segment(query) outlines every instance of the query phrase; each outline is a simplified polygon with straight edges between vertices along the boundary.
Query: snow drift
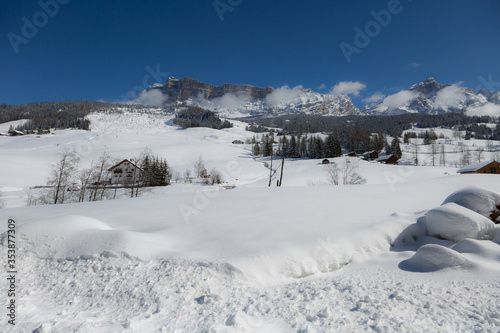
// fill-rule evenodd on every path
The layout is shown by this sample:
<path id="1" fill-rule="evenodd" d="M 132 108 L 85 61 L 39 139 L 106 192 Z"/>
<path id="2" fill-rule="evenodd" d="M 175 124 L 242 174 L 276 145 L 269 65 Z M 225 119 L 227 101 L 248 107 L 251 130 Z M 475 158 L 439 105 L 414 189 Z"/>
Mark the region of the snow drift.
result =
<path id="1" fill-rule="evenodd" d="M 443 246 L 435 244 L 426 244 L 419 248 L 413 257 L 401 263 L 401 267 L 405 270 L 423 272 L 428 272 L 440 270 L 445 268 L 456 267 L 464 268 L 465 269 L 474 267 L 473 263 L 465 258 L 458 252 Z"/>
<path id="2" fill-rule="evenodd" d="M 131 231 L 114 230 L 107 224 L 96 219 L 83 216 L 66 215 L 52 219 L 29 223 L 19 226 L 18 231 L 19 236 L 25 245 L 25 249 L 36 253 L 39 258 L 85 258 L 103 254 L 114 255 L 118 252 L 147 259 L 159 254 L 157 249 L 166 247 L 167 240 L 161 236 Z M 162 254 L 167 254 L 164 250 Z"/>
<path id="3" fill-rule="evenodd" d="M 491 220 L 469 209 L 450 202 L 429 211 L 426 217 L 426 223 L 429 234 L 433 236 L 439 236 L 445 239 L 457 242 L 465 238 L 482 239 L 493 239 L 496 233 L 495 225 Z"/>
<path id="4" fill-rule="evenodd" d="M 486 217 L 490 218 L 493 214 L 497 213 L 500 205 L 500 193 L 477 187 L 468 187 L 455 192 L 445 199 L 443 204 L 454 203 L 476 212 Z"/>

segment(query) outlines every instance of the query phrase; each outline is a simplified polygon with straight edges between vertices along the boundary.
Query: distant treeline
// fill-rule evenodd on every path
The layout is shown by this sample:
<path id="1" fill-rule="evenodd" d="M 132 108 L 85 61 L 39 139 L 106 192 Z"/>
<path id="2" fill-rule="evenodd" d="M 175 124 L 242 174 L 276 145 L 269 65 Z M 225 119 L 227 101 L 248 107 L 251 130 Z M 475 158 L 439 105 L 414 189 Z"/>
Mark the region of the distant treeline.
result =
<path id="1" fill-rule="evenodd" d="M 226 120 L 222 121 L 216 113 L 211 111 L 206 110 L 198 107 L 190 106 L 186 106 L 184 110 L 177 112 L 173 121 L 175 124 L 180 126 L 184 128 L 197 127 L 206 127 L 216 129 L 220 129 L 234 127 L 230 122 Z"/>
<path id="2" fill-rule="evenodd" d="M 28 130 L 49 129 L 53 128 L 58 129 L 72 128 L 89 130 L 90 121 L 84 118 L 91 112 L 108 111 L 114 108 L 123 107 L 134 109 L 148 108 L 142 105 L 114 104 L 101 102 L 89 101 L 65 101 L 63 102 L 44 102 L 21 105 L 16 106 L 4 104 L 0 104 L 0 123 L 24 119 L 30 120 L 17 128 L 19 130 Z"/>
<path id="3" fill-rule="evenodd" d="M 481 116 L 473 116 L 471 117 L 460 114 L 428 115 L 420 114 L 404 114 L 406 115 L 384 116 L 358 116 L 336 117 L 328 117 L 312 115 L 290 115 L 271 118 L 245 120 L 257 124 L 248 126 L 247 129 L 258 133 L 265 131 L 262 126 L 270 128 L 281 128 L 283 132 L 298 133 L 314 133 L 321 132 L 343 134 L 352 132 L 383 133 L 388 135 L 401 137 L 403 131 L 410 129 L 414 126 L 422 128 L 437 128 L 442 127 L 473 132 L 475 138 L 482 139 L 500 140 L 500 128 L 498 125 L 499 119 L 497 117 Z M 498 126 L 492 128 L 488 127 L 483 123 L 494 123 Z"/>

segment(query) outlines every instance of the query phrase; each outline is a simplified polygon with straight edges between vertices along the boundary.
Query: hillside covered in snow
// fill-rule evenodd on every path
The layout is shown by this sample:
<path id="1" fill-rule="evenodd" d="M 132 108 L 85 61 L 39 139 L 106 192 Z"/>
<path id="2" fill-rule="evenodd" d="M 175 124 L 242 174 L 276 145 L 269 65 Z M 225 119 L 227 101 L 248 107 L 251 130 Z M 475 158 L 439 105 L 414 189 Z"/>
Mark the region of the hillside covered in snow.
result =
<path id="1" fill-rule="evenodd" d="M 253 155 L 251 141 L 256 134 L 245 130 L 246 124 L 232 120 L 234 127 L 221 130 L 202 128 L 183 129 L 171 123 L 174 115 L 159 109 L 155 112 L 125 109 L 118 112 L 88 114 L 91 130 L 57 130 L 47 135 L 1 136 L 0 181 L 4 208 L 0 209 L 1 265 L 7 266 L 9 220 L 14 221 L 16 237 L 16 327 L 8 326 L 6 315 L 1 320 L 0 326 L 14 332 L 359 332 L 416 332 L 499 331 L 500 325 L 498 302 L 500 295 L 500 235 L 499 231 L 500 177 L 494 174 L 457 174 L 458 165 L 468 150 L 471 163 L 476 157 L 485 160 L 498 158 L 498 143 L 460 137 L 450 129 L 436 129 L 436 144 L 445 149 L 445 161 L 433 163 L 432 148 L 417 137 L 407 144 L 401 142 L 402 156 L 398 166 L 343 156 L 328 160 L 338 166 L 353 165 L 366 182 L 360 185 L 332 185 L 323 159 L 285 158 L 282 187 L 276 187 L 281 160 Z M 167 161 L 174 175 L 170 186 L 158 187 L 131 199 L 127 188 L 108 200 L 46 205 L 26 206 L 26 199 L 41 192 L 62 151 L 74 151 L 82 168 L 88 167 L 106 153 L 118 161 L 137 158 L 146 147 Z M 218 185 L 208 185 L 192 170 L 201 157 L 207 170 L 219 170 L 224 181 Z M 9 297 L 2 297 L 2 309 L 7 309 Z M 3 278 L 2 290 L 8 290 L 10 282 Z M 276 175 L 269 187 L 269 174 L 275 169 Z M 413 165 L 418 152 L 419 166 Z M 428 130 L 414 127 L 415 132 Z"/>

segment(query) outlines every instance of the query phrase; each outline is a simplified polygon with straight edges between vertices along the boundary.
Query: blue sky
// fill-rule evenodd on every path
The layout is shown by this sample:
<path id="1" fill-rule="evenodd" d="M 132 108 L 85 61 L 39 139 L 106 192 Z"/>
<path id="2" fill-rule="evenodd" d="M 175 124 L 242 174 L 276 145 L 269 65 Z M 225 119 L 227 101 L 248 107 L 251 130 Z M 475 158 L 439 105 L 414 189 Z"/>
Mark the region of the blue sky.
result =
<path id="1" fill-rule="evenodd" d="M 360 94 L 350 94 L 358 108 L 373 94 L 389 95 L 433 76 L 440 83 L 449 84 L 461 82 L 465 86 L 474 89 L 481 87 L 500 89 L 500 0 L 471 1 L 455 0 L 432 1 L 428 0 L 302 1 L 225 0 L 113 1 L 57 0 L 25 1 L 7 0 L 0 3 L 0 103 L 20 104 L 44 101 L 79 100 L 102 100 L 112 102 L 126 99 L 127 94 L 157 81 L 164 82 L 169 75 L 181 78 L 187 76 L 212 84 L 243 83 L 258 86 L 303 86 L 325 94 L 341 81 L 353 81 L 346 91 Z M 346 57 L 341 45 L 352 52 Z M 368 35 L 364 40 L 356 30 Z"/>

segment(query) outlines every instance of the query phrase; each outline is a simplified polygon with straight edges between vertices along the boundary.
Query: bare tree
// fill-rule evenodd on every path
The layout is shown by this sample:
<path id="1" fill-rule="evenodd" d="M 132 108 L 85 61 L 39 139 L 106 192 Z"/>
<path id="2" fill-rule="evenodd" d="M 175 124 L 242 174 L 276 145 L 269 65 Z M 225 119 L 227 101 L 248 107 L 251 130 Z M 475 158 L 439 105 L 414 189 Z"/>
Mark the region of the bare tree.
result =
<path id="1" fill-rule="evenodd" d="M 191 173 L 190 169 L 186 169 L 184 173 L 184 177 L 186 184 L 187 182 L 191 183 L 192 181 L 191 177 Z"/>
<path id="2" fill-rule="evenodd" d="M 180 172 L 176 171 L 175 171 L 172 176 L 173 180 L 177 183 L 181 180 L 181 176 Z"/>
<path id="3" fill-rule="evenodd" d="M 482 158 L 484 154 L 485 148 L 482 146 L 478 146 L 476 149 L 476 157 L 478 162 L 481 162 Z"/>
<path id="4" fill-rule="evenodd" d="M 220 184 L 223 182 L 222 174 L 217 170 L 214 167 L 210 172 L 210 181 L 211 185 Z"/>
<path id="5" fill-rule="evenodd" d="M 351 185 L 362 184 L 366 183 L 366 179 L 359 175 L 356 171 L 359 167 L 358 161 L 352 162 L 348 160 L 344 160 L 344 161 L 341 165 L 341 170 L 343 177 L 343 184 L 346 185 Z"/>
<path id="6" fill-rule="evenodd" d="M 419 165 L 418 154 L 419 148 L 417 139 L 416 139 L 413 144 L 414 146 L 414 151 L 415 155 L 414 162 L 417 167 Z"/>
<path id="7" fill-rule="evenodd" d="M 201 155 L 200 155 L 198 160 L 199 161 L 195 162 L 193 169 L 194 169 L 194 172 L 197 177 L 201 177 L 205 175 L 206 174 L 206 170 L 204 162 Z"/>
<path id="8" fill-rule="evenodd" d="M 500 162 L 500 151 L 494 151 L 492 155 L 492 159 L 497 162 Z"/>
<path id="9" fill-rule="evenodd" d="M 330 184 L 335 185 L 355 185 L 362 184 L 366 183 L 366 179 L 359 175 L 356 170 L 360 167 L 356 160 L 356 162 L 352 162 L 348 160 L 344 160 L 340 165 L 340 166 L 334 163 L 329 164 L 325 166 L 325 170 L 327 173 L 327 180 Z"/>
<path id="10" fill-rule="evenodd" d="M 437 145 L 435 142 L 436 141 L 431 141 L 430 148 L 431 160 L 432 166 L 435 166 L 435 162 L 436 156 L 438 152 Z"/>
<path id="11" fill-rule="evenodd" d="M 339 170 L 337 164 L 333 163 L 331 163 L 326 165 L 325 166 L 325 170 L 328 176 L 327 177 L 328 182 L 333 185 L 339 185 Z"/>
<path id="12" fill-rule="evenodd" d="M 462 132 L 459 130 L 453 130 L 453 136 L 456 140 L 457 139 L 461 140 L 463 137 Z"/>
<path id="13" fill-rule="evenodd" d="M 90 168 L 80 171 L 77 177 L 78 179 L 80 190 L 78 201 L 79 202 L 84 202 L 85 200 L 85 196 L 87 188 L 91 185 L 91 181 L 94 173 L 94 165 L 93 161 L 90 167 Z"/>
<path id="14" fill-rule="evenodd" d="M 446 166 L 446 157 L 445 146 L 443 143 L 440 148 L 440 166 Z"/>
<path id="15" fill-rule="evenodd" d="M 492 140 L 488 140 L 486 144 L 486 151 L 488 152 L 492 152 L 494 148 L 494 142 L 493 144 Z"/>
<path id="16" fill-rule="evenodd" d="M 464 167 L 470 164 L 471 162 L 471 154 L 469 149 L 467 147 L 464 152 L 462 154 L 460 158 L 460 167 Z"/>
<path id="17" fill-rule="evenodd" d="M 61 158 L 58 162 L 52 165 L 51 174 L 48 179 L 47 184 L 50 188 L 48 192 L 44 194 L 41 201 L 45 203 L 58 204 L 63 204 L 65 200 L 66 191 L 74 180 L 74 176 L 79 162 L 79 159 L 74 152 L 65 151 L 60 154 Z"/>
<path id="18" fill-rule="evenodd" d="M 100 157 L 98 161 L 95 165 L 93 175 L 93 179 L 92 183 L 94 184 L 90 197 L 89 196 L 90 201 L 98 201 L 103 200 L 106 188 L 107 182 L 107 176 L 108 170 L 110 166 L 110 157 L 107 153 L 103 153 Z"/>

